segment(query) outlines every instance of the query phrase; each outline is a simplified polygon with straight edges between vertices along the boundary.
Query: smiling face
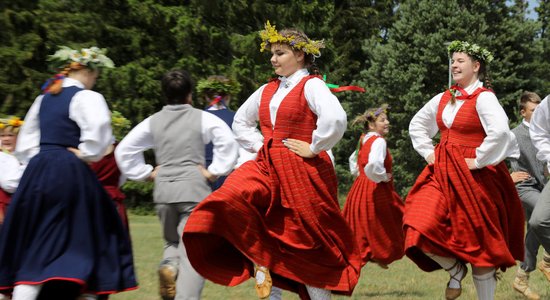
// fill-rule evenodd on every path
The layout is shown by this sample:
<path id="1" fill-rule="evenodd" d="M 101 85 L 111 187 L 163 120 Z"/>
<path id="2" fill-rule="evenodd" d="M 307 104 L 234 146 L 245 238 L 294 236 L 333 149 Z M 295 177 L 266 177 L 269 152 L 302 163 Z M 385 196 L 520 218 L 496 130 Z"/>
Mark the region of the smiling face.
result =
<path id="1" fill-rule="evenodd" d="M 459 86 L 463 87 L 467 87 L 478 79 L 478 74 L 480 67 L 480 62 L 472 59 L 468 54 L 461 52 L 455 52 L 452 56 L 451 72 L 452 72 L 453 79 Z"/>
<path id="2" fill-rule="evenodd" d="M 388 118 L 386 114 L 384 113 L 380 113 L 377 117 L 374 122 L 369 122 L 368 127 L 369 127 L 369 131 L 375 132 L 383 136 L 387 135 L 389 133 L 390 123 Z"/>
<path id="3" fill-rule="evenodd" d="M 304 68 L 304 53 L 301 51 L 294 51 L 289 45 L 282 43 L 276 43 L 271 46 L 271 51 L 272 55 L 270 60 L 276 74 L 280 76 L 288 77 L 290 76 L 300 69 Z"/>
<path id="4" fill-rule="evenodd" d="M 10 152 L 10 153 L 14 151 L 15 149 L 16 142 L 17 138 L 17 134 L 10 130 L 6 128 L 0 132 L 0 139 L 2 151 L 3 150 Z"/>

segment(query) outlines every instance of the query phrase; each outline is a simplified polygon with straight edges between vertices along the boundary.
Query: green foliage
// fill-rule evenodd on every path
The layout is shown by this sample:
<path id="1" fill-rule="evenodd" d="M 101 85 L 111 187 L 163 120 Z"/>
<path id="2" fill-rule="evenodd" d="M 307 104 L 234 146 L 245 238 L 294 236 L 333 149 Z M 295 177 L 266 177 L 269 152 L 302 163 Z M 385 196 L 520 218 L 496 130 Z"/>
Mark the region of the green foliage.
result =
<path id="1" fill-rule="evenodd" d="M 412 117 L 430 98 L 446 89 L 448 79 L 447 66 L 448 62 L 446 43 L 456 40 L 470 41 L 485 47 L 494 53 L 495 59 L 491 65 L 494 91 L 512 120 L 517 118 L 510 113 L 514 110 L 518 93 L 526 89 L 535 90 L 535 85 L 531 75 L 534 67 L 533 63 L 541 51 L 532 45 L 532 41 L 536 39 L 537 23 L 525 18 L 525 6 L 522 1 L 507 6 L 506 1 L 436 1 L 423 0 L 419 1 L 405 1 L 400 4 L 397 20 L 389 30 L 390 34 L 386 44 L 371 40 L 365 42 L 365 46 L 372 49 L 370 62 L 371 66 L 361 74 L 361 80 L 367 87 L 369 99 L 383 99 L 391 105 L 390 118 L 393 134 L 387 139 L 394 158 L 394 174 L 398 191 L 404 196 L 425 164 L 424 160 L 413 150 L 408 133 L 408 125 Z"/>
<path id="2" fill-rule="evenodd" d="M 77 48 L 96 46 L 107 49 L 117 68 L 102 72 L 95 89 L 104 95 L 112 110 L 118 111 L 135 125 L 164 106 L 159 80 L 166 71 L 179 68 L 188 70 L 196 80 L 217 74 L 234 79 L 242 86 L 240 92 L 232 97 L 231 108 L 236 110 L 252 92 L 274 75 L 268 53 L 259 53 L 259 34 L 267 19 L 278 28 L 293 27 L 304 30 L 312 40 L 324 40 L 327 47 L 316 62 L 323 74 L 327 74 L 327 82 L 342 85 L 359 85 L 368 89 L 365 94 L 350 92 L 336 94 L 350 119 L 381 103 L 389 103 L 392 131 L 388 140 L 394 159 L 394 175 L 399 192 L 404 195 L 424 165 L 423 161 L 412 148 L 408 132 L 408 123 L 416 111 L 433 96 L 447 88 L 447 58 L 445 41 L 469 40 L 489 49 L 496 57 L 490 68 L 495 92 L 512 121 L 516 122 L 516 101 L 523 90 L 534 91 L 544 96 L 550 88 L 550 38 L 549 31 L 550 0 L 541 0 L 536 21 L 525 19 L 526 1 L 482 0 L 419 1 L 313 0 L 244 0 L 228 1 L 206 0 L 126 0 L 70 1 L 44 0 L 30 1 L 0 1 L 0 73 L 0 114 L 23 116 L 37 95 L 42 83 L 55 72 L 48 69 L 46 58 L 61 45 Z M 350 127 L 343 140 L 333 149 L 341 193 L 346 193 L 353 180 L 349 174 L 347 159 L 355 148 L 362 129 Z M 125 185 L 131 203 L 150 203 L 150 188 Z"/>

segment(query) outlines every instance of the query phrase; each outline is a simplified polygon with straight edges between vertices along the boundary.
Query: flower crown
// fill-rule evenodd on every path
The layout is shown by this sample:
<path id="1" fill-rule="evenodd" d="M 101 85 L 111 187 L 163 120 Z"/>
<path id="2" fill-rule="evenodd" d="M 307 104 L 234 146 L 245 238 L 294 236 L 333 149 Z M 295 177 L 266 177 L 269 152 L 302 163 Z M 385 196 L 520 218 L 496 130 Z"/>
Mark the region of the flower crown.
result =
<path id="1" fill-rule="evenodd" d="M 367 111 L 367 116 L 373 119 L 374 120 L 381 114 L 387 114 L 387 113 L 390 108 L 387 104 L 383 104 L 383 105 L 375 110 L 376 109 L 369 109 L 368 113 Z"/>
<path id="2" fill-rule="evenodd" d="M 262 40 L 260 47 L 260 52 L 264 51 L 269 50 L 270 45 L 276 43 L 283 43 L 287 44 L 291 47 L 296 50 L 300 50 L 307 54 L 311 54 L 315 57 L 321 57 L 320 49 L 325 48 L 324 41 L 318 41 L 307 39 L 307 41 L 297 41 L 295 36 L 284 36 L 279 33 L 274 26 L 273 27 L 268 20 L 265 25 L 265 29 L 260 32 L 260 36 Z"/>
<path id="3" fill-rule="evenodd" d="M 60 46 L 59 50 L 57 50 L 54 54 L 49 56 L 48 60 L 54 64 L 56 68 L 62 68 L 71 62 L 75 62 L 92 69 L 105 68 L 114 68 L 114 64 L 112 60 L 105 55 L 107 49 L 101 49 L 95 46 L 88 48 L 83 48 L 80 50 L 75 50 L 65 46 Z"/>
<path id="4" fill-rule="evenodd" d="M 481 47 L 476 44 L 472 44 L 468 42 L 455 40 L 449 44 L 448 48 L 448 52 L 449 56 L 456 52 L 461 52 L 466 53 L 471 56 L 488 64 L 492 62 L 494 58 L 492 53 L 485 48 Z"/>
<path id="5" fill-rule="evenodd" d="M 19 117 L 13 116 L 8 119 L 0 119 L 0 129 L 2 129 L 6 127 L 13 127 L 17 128 L 23 125 L 24 121 L 22 121 Z"/>
<path id="6" fill-rule="evenodd" d="M 213 92 L 226 95 L 235 95 L 239 93 L 241 89 L 241 87 L 239 83 L 230 79 L 216 76 L 217 77 L 211 77 L 199 81 L 196 88 L 198 94 L 204 94 L 209 92 Z"/>

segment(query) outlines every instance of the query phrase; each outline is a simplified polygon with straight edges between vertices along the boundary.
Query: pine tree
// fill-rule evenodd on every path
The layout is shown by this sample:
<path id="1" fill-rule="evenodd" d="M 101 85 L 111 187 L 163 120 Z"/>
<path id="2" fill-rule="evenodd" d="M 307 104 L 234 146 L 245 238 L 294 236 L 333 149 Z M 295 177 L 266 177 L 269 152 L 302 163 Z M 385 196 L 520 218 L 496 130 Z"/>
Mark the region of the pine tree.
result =
<path id="1" fill-rule="evenodd" d="M 530 76 L 531 72 L 527 66 L 537 54 L 530 47 L 530 42 L 535 38 L 536 28 L 532 21 L 526 20 L 524 4 L 521 0 L 509 6 L 505 1 L 461 1 L 455 0 L 442 2 L 438 1 L 421 0 L 402 2 L 397 12 L 397 20 L 390 29 L 388 42 L 384 45 L 371 40 L 367 42 L 373 49 L 370 68 L 362 73 L 362 81 L 372 96 L 368 98 L 367 106 L 372 106 L 383 100 L 391 105 L 390 118 L 392 128 L 388 143 L 394 158 L 394 174 L 397 189 L 404 195 L 426 163 L 413 149 L 408 133 L 408 126 L 411 118 L 431 97 L 445 90 L 448 84 L 448 57 L 445 44 L 453 40 L 468 40 L 492 50 L 496 58 L 489 70 L 492 74 L 495 93 L 507 111 L 509 117 L 513 117 L 513 109 L 515 105 L 516 91 L 532 87 Z"/>

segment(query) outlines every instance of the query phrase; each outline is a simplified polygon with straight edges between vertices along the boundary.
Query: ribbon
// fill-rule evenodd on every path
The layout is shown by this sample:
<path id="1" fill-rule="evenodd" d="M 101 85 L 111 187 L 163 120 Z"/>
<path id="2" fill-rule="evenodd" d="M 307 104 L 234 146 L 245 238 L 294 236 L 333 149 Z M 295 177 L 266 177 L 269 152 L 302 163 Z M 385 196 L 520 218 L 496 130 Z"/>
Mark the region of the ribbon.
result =
<path id="1" fill-rule="evenodd" d="M 365 92 L 367 91 L 363 88 L 358 86 L 340 86 L 335 84 L 327 83 L 326 80 L 326 74 L 324 74 L 323 77 L 323 82 L 324 80 L 326 84 L 329 89 L 333 92 L 353 91 L 361 92 Z"/>
<path id="2" fill-rule="evenodd" d="M 224 101 L 223 102 L 223 97 L 221 96 L 216 96 L 208 105 L 207 107 L 212 107 L 216 105 L 222 103 L 220 104 L 224 106 L 225 108 L 226 106 L 226 105 Z"/>

